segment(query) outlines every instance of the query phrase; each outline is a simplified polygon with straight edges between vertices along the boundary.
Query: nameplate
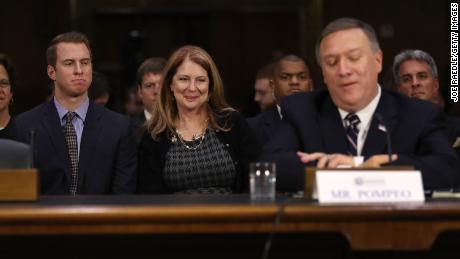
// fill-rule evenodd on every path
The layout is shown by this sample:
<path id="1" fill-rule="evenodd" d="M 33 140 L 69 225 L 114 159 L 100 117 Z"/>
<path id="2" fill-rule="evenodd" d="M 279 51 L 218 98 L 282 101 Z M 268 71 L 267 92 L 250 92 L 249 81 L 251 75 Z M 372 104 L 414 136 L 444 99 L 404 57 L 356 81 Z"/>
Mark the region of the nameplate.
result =
<path id="1" fill-rule="evenodd" d="M 320 203 L 371 203 L 406 202 L 423 202 L 425 198 L 424 195 L 422 180 L 420 171 L 408 170 L 387 171 L 383 170 L 374 171 L 372 170 L 349 170 L 345 171 L 329 170 L 318 170 L 316 173 L 316 188 L 318 199 Z"/>

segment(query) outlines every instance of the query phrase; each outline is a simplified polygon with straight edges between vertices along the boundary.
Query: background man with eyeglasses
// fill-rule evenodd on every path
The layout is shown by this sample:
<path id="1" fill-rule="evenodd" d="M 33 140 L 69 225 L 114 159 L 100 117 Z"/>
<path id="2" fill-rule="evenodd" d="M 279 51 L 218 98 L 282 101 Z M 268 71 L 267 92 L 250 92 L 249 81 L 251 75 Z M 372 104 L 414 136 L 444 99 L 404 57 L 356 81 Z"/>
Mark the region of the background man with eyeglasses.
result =
<path id="1" fill-rule="evenodd" d="M 13 101 L 13 85 L 15 77 L 14 69 L 10 60 L 5 54 L 0 54 L 0 138 L 11 138 L 12 119 L 10 115 L 9 107 Z"/>

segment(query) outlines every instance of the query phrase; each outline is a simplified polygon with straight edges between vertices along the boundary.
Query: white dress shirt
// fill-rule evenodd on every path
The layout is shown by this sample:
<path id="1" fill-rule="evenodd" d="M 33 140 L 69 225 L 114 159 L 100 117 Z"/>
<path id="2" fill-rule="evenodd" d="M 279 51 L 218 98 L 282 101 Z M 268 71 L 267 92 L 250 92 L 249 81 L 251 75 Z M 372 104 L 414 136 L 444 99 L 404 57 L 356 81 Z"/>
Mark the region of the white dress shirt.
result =
<path id="1" fill-rule="evenodd" d="M 359 117 L 360 121 L 358 127 L 359 133 L 358 131 L 357 146 L 357 152 L 358 156 L 361 156 L 362 151 L 371 123 L 374 114 L 380 99 L 381 95 L 381 88 L 379 84 L 377 94 L 371 102 L 365 107 L 359 111 L 354 113 Z M 342 121 L 344 128 L 348 128 L 349 124 L 345 117 L 350 113 L 340 108 L 338 108 Z"/>

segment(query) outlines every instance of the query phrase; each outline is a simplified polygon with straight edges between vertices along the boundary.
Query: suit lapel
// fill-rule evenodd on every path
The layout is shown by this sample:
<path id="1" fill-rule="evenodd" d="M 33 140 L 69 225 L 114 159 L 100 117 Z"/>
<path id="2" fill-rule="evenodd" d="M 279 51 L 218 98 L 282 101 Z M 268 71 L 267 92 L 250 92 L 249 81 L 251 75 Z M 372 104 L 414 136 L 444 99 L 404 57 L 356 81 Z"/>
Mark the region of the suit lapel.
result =
<path id="1" fill-rule="evenodd" d="M 278 109 L 277 111 L 276 105 L 275 107 L 271 109 L 269 113 L 268 112 L 265 120 L 264 118 L 264 122 L 263 129 L 264 133 L 267 139 L 270 139 L 273 135 L 276 130 L 275 124 L 280 122 L 281 120 L 279 116 Z"/>
<path id="2" fill-rule="evenodd" d="M 341 153 L 346 154 L 347 150 L 346 133 L 338 110 L 329 97 L 328 97 L 321 106 L 318 119 L 321 132 L 320 133 L 323 139 L 323 144 L 325 149 L 322 151 L 329 153 Z"/>
<path id="3" fill-rule="evenodd" d="M 58 158 L 62 163 L 62 168 L 64 168 L 65 176 L 70 184 L 70 166 L 68 154 L 65 139 L 60 120 L 59 115 L 54 104 L 52 99 L 48 104 L 43 113 L 43 118 L 40 122 L 48 135 L 50 140 L 56 151 Z"/>
<path id="4" fill-rule="evenodd" d="M 383 123 L 378 120 L 375 116 L 372 119 L 370 127 L 363 147 L 362 154 L 363 156 L 368 157 L 377 154 L 385 154 L 387 151 L 387 142 L 386 131 L 392 132 L 396 123 L 396 118 L 397 114 L 396 105 L 393 100 L 389 94 L 382 90 L 381 98 L 374 114 L 379 113 L 383 119 Z"/>
<path id="5" fill-rule="evenodd" d="M 94 105 L 94 103 L 90 101 L 90 103 L 85 120 L 80 146 L 79 169 L 79 186 L 82 186 L 85 176 L 92 161 L 91 160 L 93 153 L 98 142 L 99 130 L 101 125 L 100 121 L 101 121 L 102 114 L 100 109 Z"/>

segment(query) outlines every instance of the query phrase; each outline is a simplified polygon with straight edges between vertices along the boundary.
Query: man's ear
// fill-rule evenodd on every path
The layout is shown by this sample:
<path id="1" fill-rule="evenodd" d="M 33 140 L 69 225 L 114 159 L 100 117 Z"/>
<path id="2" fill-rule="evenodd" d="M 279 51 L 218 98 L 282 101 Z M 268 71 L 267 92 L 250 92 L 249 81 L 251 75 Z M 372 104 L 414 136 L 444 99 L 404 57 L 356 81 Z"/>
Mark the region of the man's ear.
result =
<path id="1" fill-rule="evenodd" d="M 438 79 L 434 79 L 434 89 L 437 91 L 439 91 L 439 80 Z"/>
<path id="2" fill-rule="evenodd" d="M 275 93 L 275 84 L 274 79 L 269 79 L 269 87 L 271 94 L 271 95 L 275 101 L 275 103 L 277 99 Z"/>
<path id="3" fill-rule="evenodd" d="M 383 53 L 381 49 L 379 49 L 375 54 L 375 61 L 377 65 L 377 71 L 380 72 L 382 71 L 383 57 Z"/>
<path id="4" fill-rule="evenodd" d="M 275 86 L 274 80 L 273 79 L 269 79 L 269 83 L 270 91 L 273 92 L 274 92 Z"/>
<path id="5" fill-rule="evenodd" d="M 139 84 L 137 86 L 137 94 L 141 99 L 142 97 L 142 86 L 143 85 Z"/>
<path id="6" fill-rule="evenodd" d="M 56 80 L 55 69 L 53 66 L 49 65 L 47 67 L 47 73 L 50 79 L 54 81 Z"/>
<path id="7" fill-rule="evenodd" d="M 306 91 L 313 91 L 314 89 L 314 83 L 312 79 L 310 79 L 312 78 L 308 79 L 308 90 Z"/>

